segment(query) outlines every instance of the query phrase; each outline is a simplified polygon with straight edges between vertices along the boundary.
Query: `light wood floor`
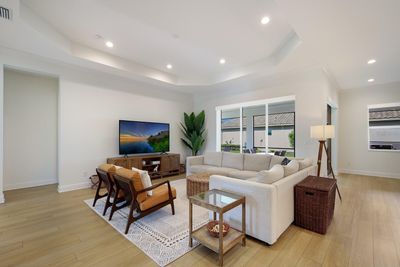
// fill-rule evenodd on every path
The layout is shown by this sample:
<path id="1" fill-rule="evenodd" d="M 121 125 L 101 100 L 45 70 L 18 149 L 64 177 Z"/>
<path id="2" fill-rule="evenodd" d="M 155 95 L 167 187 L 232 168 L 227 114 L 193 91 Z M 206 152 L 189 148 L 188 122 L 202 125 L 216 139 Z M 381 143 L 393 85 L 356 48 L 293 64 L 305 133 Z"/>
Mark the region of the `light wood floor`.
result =
<path id="1" fill-rule="evenodd" d="M 400 180 L 351 175 L 340 175 L 339 180 L 340 188 L 344 199 L 343 203 L 337 202 L 334 219 L 327 234 L 323 236 L 294 226 L 290 227 L 273 246 L 268 246 L 249 237 L 246 247 L 237 246 L 224 257 L 225 266 L 387 266 L 394 267 L 400 265 Z M 155 266 L 155 263 L 137 248 L 118 233 L 84 204 L 83 200 L 93 196 L 94 191 L 89 189 L 81 190 L 60 194 L 56 192 L 56 185 L 46 186 L 5 192 L 7 203 L 0 206 L 0 266 Z M 217 255 L 201 246 L 176 261 L 171 266 L 214 266 L 217 262 Z"/>

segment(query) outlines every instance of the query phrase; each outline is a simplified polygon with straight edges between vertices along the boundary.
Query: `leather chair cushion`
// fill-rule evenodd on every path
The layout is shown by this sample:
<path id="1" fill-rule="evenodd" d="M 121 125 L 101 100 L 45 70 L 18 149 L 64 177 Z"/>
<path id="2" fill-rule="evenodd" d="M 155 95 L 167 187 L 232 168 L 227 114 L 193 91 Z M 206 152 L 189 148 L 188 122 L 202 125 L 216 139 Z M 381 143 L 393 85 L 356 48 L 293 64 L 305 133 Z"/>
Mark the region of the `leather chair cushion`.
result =
<path id="1" fill-rule="evenodd" d="M 116 174 L 122 177 L 132 180 L 133 182 L 134 189 L 137 191 L 143 190 L 144 188 L 143 184 L 142 183 L 141 178 L 139 173 L 125 168 L 119 168 L 118 170 L 117 168 Z M 138 202 L 140 203 L 146 200 L 147 196 L 146 192 L 145 192 L 138 194 L 137 199 Z"/>
<path id="2" fill-rule="evenodd" d="M 151 197 L 147 197 L 147 199 L 140 203 L 140 208 L 143 212 L 144 211 L 153 207 L 159 204 L 169 200 L 169 195 L 168 188 L 167 184 L 162 186 L 158 187 L 153 190 L 153 194 Z M 175 199 L 176 197 L 176 189 L 173 187 L 171 187 L 172 194 Z"/>

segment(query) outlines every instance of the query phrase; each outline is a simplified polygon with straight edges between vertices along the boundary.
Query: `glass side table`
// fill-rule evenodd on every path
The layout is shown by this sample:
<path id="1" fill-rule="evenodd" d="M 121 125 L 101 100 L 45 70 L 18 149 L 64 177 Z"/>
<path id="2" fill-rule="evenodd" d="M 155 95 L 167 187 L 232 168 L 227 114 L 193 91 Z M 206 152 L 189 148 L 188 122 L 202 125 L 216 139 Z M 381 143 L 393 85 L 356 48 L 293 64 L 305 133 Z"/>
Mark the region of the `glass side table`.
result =
<path id="1" fill-rule="evenodd" d="M 245 197 L 236 194 L 215 189 L 214 189 L 189 197 L 189 246 L 192 247 L 193 238 L 195 239 L 203 245 L 219 254 L 219 265 L 223 266 L 223 255 L 236 245 L 241 242 L 244 247 L 246 244 L 246 236 L 245 231 L 246 227 L 245 216 Z M 216 220 L 218 212 L 219 228 L 219 236 L 218 238 L 210 236 L 206 225 L 196 230 L 193 230 L 193 204 L 197 205 L 212 211 L 214 220 Z M 231 228 L 225 237 L 222 235 L 223 225 L 223 215 L 222 214 L 242 204 L 242 227 L 241 231 L 236 229 Z"/>

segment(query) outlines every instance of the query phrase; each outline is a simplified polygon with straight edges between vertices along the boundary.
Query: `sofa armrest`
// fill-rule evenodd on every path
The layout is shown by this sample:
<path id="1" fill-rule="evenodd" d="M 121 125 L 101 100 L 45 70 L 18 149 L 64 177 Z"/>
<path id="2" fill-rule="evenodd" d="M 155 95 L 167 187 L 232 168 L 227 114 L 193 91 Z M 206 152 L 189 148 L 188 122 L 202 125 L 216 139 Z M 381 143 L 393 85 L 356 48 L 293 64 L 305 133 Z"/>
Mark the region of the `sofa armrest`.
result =
<path id="1" fill-rule="evenodd" d="M 295 185 L 310 175 L 314 175 L 317 167 L 313 165 L 281 179 L 271 185 L 276 186 L 277 197 L 277 201 L 280 207 L 280 211 L 277 215 L 278 227 L 279 234 L 285 231 L 294 220 L 294 189 Z"/>
<path id="2" fill-rule="evenodd" d="M 273 245 L 279 236 L 275 232 L 275 221 L 277 210 L 276 191 L 276 187 L 272 185 L 260 183 L 252 181 L 238 179 L 217 175 L 212 175 L 210 178 L 209 189 L 218 189 L 242 195 L 246 197 L 246 233 L 263 241 Z M 232 227 L 240 229 L 241 225 L 241 207 L 237 207 L 224 214 L 224 220 L 228 221 Z"/>
<path id="3" fill-rule="evenodd" d="M 190 166 L 197 165 L 203 165 L 204 163 L 204 156 L 200 155 L 202 156 L 190 156 L 186 158 L 186 174 L 189 175 L 190 175 Z"/>

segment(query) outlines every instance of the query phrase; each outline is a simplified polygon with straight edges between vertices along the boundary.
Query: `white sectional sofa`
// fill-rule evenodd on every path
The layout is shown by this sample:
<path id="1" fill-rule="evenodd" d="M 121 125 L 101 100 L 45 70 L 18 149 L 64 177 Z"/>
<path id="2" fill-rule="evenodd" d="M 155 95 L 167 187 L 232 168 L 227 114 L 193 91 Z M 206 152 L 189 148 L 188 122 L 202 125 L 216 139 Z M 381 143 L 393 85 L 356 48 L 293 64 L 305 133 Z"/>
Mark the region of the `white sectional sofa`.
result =
<path id="1" fill-rule="evenodd" d="M 246 197 L 246 234 L 263 241 L 271 245 L 275 243 L 279 237 L 290 225 L 294 220 L 294 186 L 309 175 L 315 175 L 316 171 L 316 166 L 312 164 L 310 160 L 306 163 L 300 161 L 300 164 L 296 162 L 299 169 L 294 172 L 283 172 L 288 175 L 269 183 L 259 179 L 260 175 L 270 168 L 282 162 L 283 158 L 269 155 L 246 154 L 226 155 L 233 153 L 221 152 L 208 152 L 203 156 L 189 157 L 187 160 L 187 168 L 188 174 L 200 172 L 207 172 L 213 174 L 210 178 L 209 189 L 218 189 L 233 192 Z M 224 214 L 224 221 L 228 222 L 232 227 L 240 229 L 241 225 L 241 208 L 239 207 Z M 275 166 L 274 169 L 287 168 L 279 166 Z M 242 163 L 238 162 L 241 156 Z"/>
<path id="2" fill-rule="evenodd" d="M 223 175 L 235 178 L 244 179 L 254 178 L 260 171 L 269 169 L 276 164 L 280 164 L 285 157 L 275 156 L 267 154 L 244 154 L 225 152 L 207 152 L 201 156 L 188 157 L 186 161 L 186 171 L 187 175 L 194 173 L 207 172 L 207 173 Z"/>

